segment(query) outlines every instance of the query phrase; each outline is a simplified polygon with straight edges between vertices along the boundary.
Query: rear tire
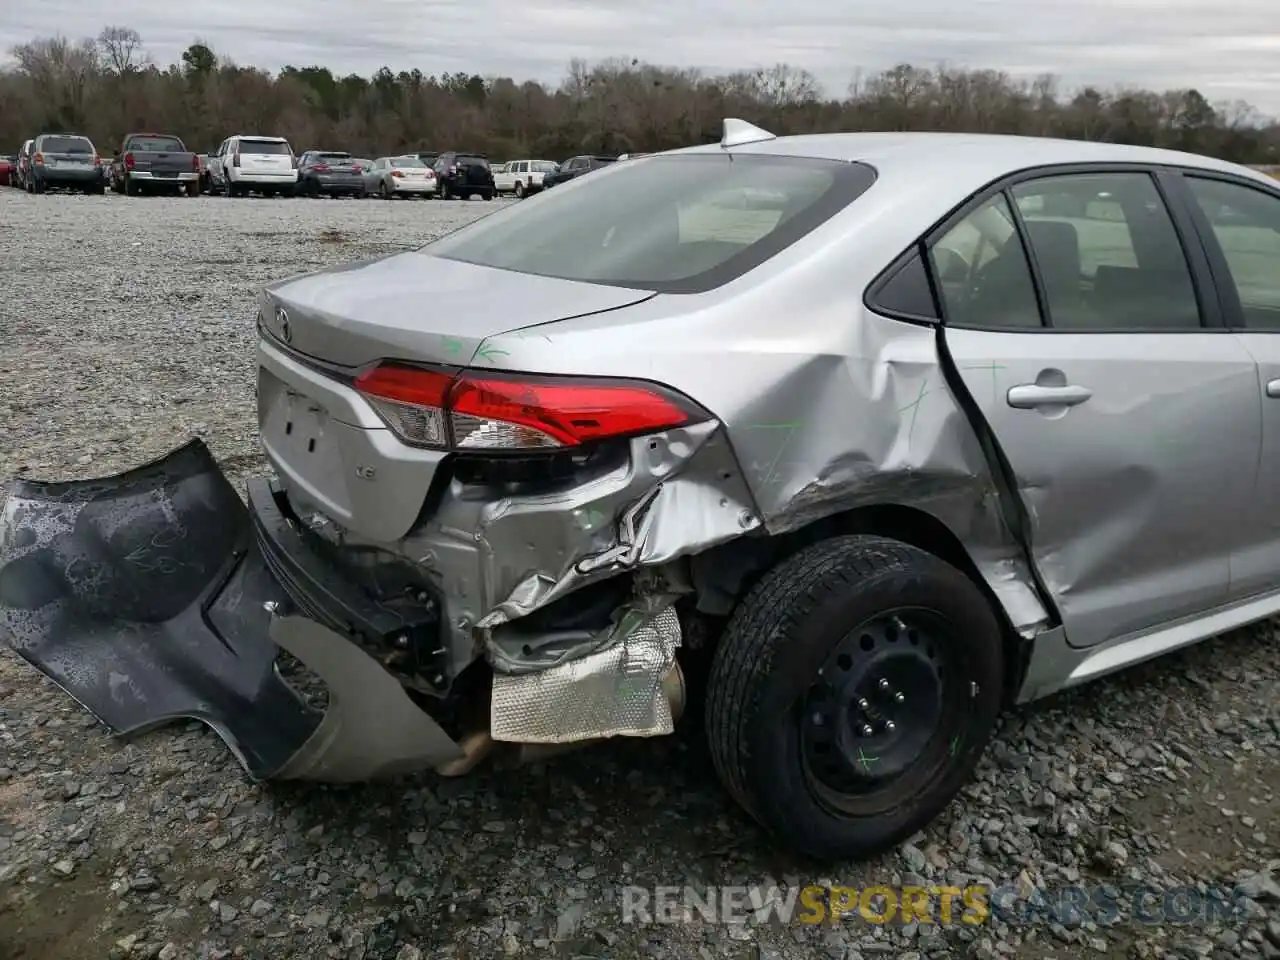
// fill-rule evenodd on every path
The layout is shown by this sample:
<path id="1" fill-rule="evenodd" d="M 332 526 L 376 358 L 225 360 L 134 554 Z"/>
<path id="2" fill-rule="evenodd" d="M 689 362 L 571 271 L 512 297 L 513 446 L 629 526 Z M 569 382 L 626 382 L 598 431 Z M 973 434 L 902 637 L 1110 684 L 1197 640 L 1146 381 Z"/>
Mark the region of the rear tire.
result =
<path id="1" fill-rule="evenodd" d="M 525 189 L 522 183 L 517 182 L 513 191 L 516 199 L 523 199 L 525 196 Z"/>
<path id="2" fill-rule="evenodd" d="M 1003 646 L 1000 626 L 984 594 L 960 570 L 913 546 L 877 536 L 841 536 L 812 545 L 778 564 L 747 594 L 732 615 L 713 660 L 707 693 L 706 730 L 714 766 L 727 791 L 780 844 L 822 862 L 870 858 L 894 846 L 938 817 L 970 777 L 992 733 L 1001 705 Z"/>
<path id="3" fill-rule="evenodd" d="M 201 193 L 201 185 L 198 180 L 187 185 L 185 192 L 188 198 L 198 198 Z"/>

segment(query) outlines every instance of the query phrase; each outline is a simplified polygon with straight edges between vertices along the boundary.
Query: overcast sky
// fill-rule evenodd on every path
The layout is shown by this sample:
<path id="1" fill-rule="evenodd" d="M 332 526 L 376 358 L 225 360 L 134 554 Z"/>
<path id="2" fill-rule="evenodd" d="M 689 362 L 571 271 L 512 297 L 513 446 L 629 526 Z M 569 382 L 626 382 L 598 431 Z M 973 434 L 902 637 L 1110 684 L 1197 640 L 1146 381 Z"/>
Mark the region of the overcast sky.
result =
<path id="1" fill-rule="evenodd" d="M 902 62 L 1000 68 L 1016 74 L 1057 73 L 1067 84 L 1136 85 L 1157 88 L 1195 86 L 1212 101 L 1244 98 L 1269 115 L 1280 115 L 1280 11 L 1271 0 L 1075 0 L 920 0 L 866 4 L 752 0 L 219 0 L 207 3 L 168 4 L 150 0 L 52 4 L 45 0 L 0 0 L 0 43 L 6 52 L 15 43 L 58 32 L 73 38 L 96 34 L 106 22 L 136 28 L 156 62 L 169 63 L 197 37 L 237 62 L 277 71 L 282 65 L 322 64 L 342 73 L 417 68 L 428 74 L 463 70 L 557 83 L 571 58 L 599 59 L 624 55 L 663 64 L 700 67 L 714 72 L 786 62 L 812 71 L 832 94 L 843 95 L 856 68 L 871 72 Z"/>

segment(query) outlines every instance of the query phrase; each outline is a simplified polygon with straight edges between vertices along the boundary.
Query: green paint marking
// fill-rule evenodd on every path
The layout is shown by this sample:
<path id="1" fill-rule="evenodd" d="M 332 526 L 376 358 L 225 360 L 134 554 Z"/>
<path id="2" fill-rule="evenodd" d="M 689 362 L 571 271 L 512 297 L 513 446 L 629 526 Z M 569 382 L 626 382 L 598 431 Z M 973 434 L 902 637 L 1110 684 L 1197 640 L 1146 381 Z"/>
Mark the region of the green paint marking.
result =
<path id="1" fill-rule="evenodd" d="M 477 352 L 478 357 L 490 362 L 494 362 L 494 357 L 504 356 L 508 356 L 510 352 L 494 347 L 486 347 L 482 346 Z"/>
<path id="2" fill-rule="evenodd" d="M 857 763 L 862 769 L 864 773 L 870 773 L 871 764 L 878 762 L 879 757 L 870 757 L 866 755 L 862 748 L 859 748 L 857 754 Z"/>
<path id="3" fill-rule="evenodd" d="M 989 370 L 991 373 L 993 392 L 993 399 L 998 392 L 998 371 L 1007 369 L 1008 367 L 990 360 L 988 363 L 971 365 L 961 367 L 962 370 L 969 370 L 980 371 Z"/>
<path id="4" fill-rule="evenodd" d="M 445 350 L 451 355 L 460 353 L 462 349 L 462 342 L 456 338 L 445 336 L 442 340 Z"/>
<path id="5" fill-rule="evenodd" d="M 899 414 L 911 413 L 908 432 L 908 446 L 910 446 L 918 416 L 920 406 L 924 398 L 928 393 L 928 378 L 926 377 L 921 383 L 919 391 L 914 401 L 910 404 L 898 410 Z"/>

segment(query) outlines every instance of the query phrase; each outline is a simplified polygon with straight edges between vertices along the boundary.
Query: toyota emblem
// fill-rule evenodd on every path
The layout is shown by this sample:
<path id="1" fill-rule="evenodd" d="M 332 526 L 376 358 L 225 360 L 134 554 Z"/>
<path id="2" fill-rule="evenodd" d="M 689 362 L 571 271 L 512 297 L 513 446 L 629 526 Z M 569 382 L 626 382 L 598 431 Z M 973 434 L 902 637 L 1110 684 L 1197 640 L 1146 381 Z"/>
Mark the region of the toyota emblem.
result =
<path id="1" fill-rule="evenodd" d="M 286 343 L 290 343 L 292 338 L 291 326 L 287 311 L 283 308 L 278 308 L 276 312 L 277 323 L 281 339 Z"/>

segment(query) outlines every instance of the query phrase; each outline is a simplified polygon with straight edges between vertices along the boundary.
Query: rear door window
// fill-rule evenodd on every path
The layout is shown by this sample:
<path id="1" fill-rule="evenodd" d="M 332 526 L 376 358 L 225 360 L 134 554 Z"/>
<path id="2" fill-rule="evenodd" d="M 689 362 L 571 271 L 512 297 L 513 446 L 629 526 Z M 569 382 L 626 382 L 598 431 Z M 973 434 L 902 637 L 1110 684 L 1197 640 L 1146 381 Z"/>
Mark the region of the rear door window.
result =
<path id="1" fill-rule="evenodd" d="M 1050 177 L 1022 182 L 1011 191 L 1024 220 L 1046 297 L 1050 326 L 1063 329 L 1104 330 L 1155 330 L 1200 329 L 1202 325 L 1194 281 L 1179 236 L 1153 178 L 1147 173 L 1100 173 Z"/>
<path id="2" fill-rule="evenodd" d="M 761 264 L 848 206 L 875 181 L 874 171 L 865 165 L 835 161 L 753 155 L 700 154 L 654 158 L 649 164 L 623 164 L 584 180 L 573 190 L 549 193 L 541 204 L 516 205 L 474 223 L 428 246 L 425 251 L 437 256 L 538 275 L 674 293 L 694 293 L 718 287 Z"/>
<path id="3" fill-rule="evenodd" d="M 291 150 L 288 144 L 284 142 L 248 139 L 240 139 L 239 148 L 242 153 L 262 155 L 283 156 L 292 156 Z"/>

